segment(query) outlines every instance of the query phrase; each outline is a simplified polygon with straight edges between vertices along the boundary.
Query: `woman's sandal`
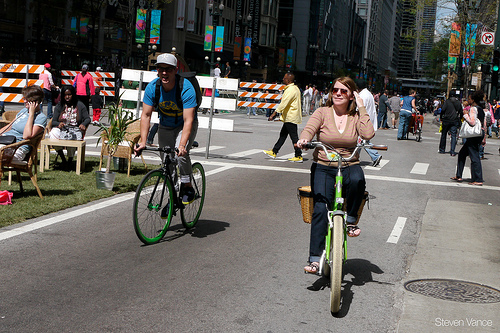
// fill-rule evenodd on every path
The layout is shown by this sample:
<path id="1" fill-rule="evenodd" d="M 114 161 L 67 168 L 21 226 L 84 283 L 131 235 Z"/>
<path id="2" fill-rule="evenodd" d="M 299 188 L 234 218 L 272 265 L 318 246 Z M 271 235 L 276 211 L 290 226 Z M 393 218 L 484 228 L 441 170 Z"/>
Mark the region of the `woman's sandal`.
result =
<path id="1" fill-rule="evenodd" d="M 347 225 L 347 235 L 350 237 L 358 237 L 360 234 L 360 228 L 355 225 Z"/>
<path id="2" fill-rule="evenodd" d="M 455 176 L 453 177 L 452 177 L 449 179 L 457 181 L 458 182 L 462 182 L 462 178 L 460 178 Z"/>
<path id="3" fill-rule="evenodd" d="M 468 184 L 470 185 L 481 186 L 484 184 L 481 182 L 469 182 Z"/>
<path id="4" fill-rule="evenodd" d="M 319 263 L 317 262 L 313 262 L 308 265 L 304 267 L 304 269 L 305 273 L 314 274 L 318 274 L 319 270 Z"/>

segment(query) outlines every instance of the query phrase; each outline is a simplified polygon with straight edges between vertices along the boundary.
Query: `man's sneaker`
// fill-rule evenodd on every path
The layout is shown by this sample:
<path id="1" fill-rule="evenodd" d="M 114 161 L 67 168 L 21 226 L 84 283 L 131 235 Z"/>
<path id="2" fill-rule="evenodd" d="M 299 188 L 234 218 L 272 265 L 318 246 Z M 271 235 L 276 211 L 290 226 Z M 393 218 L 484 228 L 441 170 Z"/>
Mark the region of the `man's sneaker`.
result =
<path id="1" fill-rule="evenodd" d="M 182 190 L 181 195 L 181 199 L 183 204 L 186 205 L 191 203 L 195 200 L 195 196 L 196 194 L 192 186 L 185 186 Z"/>
<path id="2" fill-rule="evenodd" d="M 375 161 L 373 161 L 372 165 L 373 167 L 377 167 L 379 165 L 382 158 L 382 157 L 380 154 Z"/>
<path id="3" fill-rule="evenodd" d="M 295 156 L 297 157 L 290 158 L 287 160 L 293 162 L 302 163 L 303 161 L 303 157 L 301 156 Z"/>
<path id="4" fill-rule="evenodd" d="M 276 152 L 275 154 L 272 150 L 266 151 L 264 149 L 263 153 L 274 159 L 276 158 Z"/>
<path id="5" fill-rule="evenodd" d="M 168 202 L 163 208 L 161 211 L 160 217 L 163 219 L 167 219 L 168 217 L 170 202 Z"/>

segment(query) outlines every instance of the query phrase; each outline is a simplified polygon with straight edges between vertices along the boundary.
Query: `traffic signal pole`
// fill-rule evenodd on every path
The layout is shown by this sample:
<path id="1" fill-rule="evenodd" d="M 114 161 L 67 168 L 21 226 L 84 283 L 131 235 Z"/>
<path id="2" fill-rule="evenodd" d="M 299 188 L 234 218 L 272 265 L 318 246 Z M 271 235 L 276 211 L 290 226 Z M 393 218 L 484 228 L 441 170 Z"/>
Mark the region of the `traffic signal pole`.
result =
<path id="1" fill-rule="evenodd" d="M 497 99 L 498 101 L 499 96 L 498 92 L 498 88 L 499 82 L 498 84 L 500 65 L 500 33 L 499 29 L 500 19 L 500 4 L 499 2 L 497 12 L 498 14 L 495 35 L 494 47 L 492 63 L 491 69 L 492 73 L 491 78 L 492 82 L 491 83 L 491 89 L 490 100 Z"/>

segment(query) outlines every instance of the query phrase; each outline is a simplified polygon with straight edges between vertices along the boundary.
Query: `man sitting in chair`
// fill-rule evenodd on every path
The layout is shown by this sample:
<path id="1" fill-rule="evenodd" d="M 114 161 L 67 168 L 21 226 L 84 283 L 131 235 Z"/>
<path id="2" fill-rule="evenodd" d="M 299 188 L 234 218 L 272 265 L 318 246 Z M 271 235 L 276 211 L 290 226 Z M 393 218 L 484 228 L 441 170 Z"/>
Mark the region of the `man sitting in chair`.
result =
<path id="1" fill-rule="evenodd" d="M 6 126 L 0 129 L 0 134 L 5 140 L 7 136 L 14 136 L 16 141 L 10 142 L 4 142 L 1 137 L 0 140 L 5 144 L 0 144 L 0 147 L 20 141 L 30 139 L 36 136 L 44 131 L 47 124 L 47 117 L 41 111 L 40 107 L 44 98 L 44 93 L 41 87 L 33 85 L 23 88 L 22 92 L 24 100 L 24 108 L 19 112 L 14 120 Z M 24 145 L 16 149 L 13 159 L 23 161 L 30 151 L 30 146 Z"/>

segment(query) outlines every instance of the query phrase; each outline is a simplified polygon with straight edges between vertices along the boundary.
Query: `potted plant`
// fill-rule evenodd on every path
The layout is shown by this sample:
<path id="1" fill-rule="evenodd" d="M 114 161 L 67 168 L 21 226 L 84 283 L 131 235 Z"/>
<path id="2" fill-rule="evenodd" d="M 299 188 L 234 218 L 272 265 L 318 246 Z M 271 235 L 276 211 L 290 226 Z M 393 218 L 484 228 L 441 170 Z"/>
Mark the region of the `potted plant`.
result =
<path id="1" fill-rule="evenodd" d="M 103 145 L 106 144 L 107 155 L 108 154 L 105 171 L 100 170 L 96 171 L 96 184 L 98 189 L 105 189 L 112 190 L 116 173 L 110 172 L 111 162 L 118 148 L 119 144 L 126 140 L 125 139 L 129 125 L 140 119 L 134 119 L 133 112 L 123 109 L 121 104 L 111 103 L 108 107 L 109 128 L 101 123 L 99 124 L 99 128 L 94 134 L 101 133 L 97 143 L 102 139 L 103 141 Z"/>

